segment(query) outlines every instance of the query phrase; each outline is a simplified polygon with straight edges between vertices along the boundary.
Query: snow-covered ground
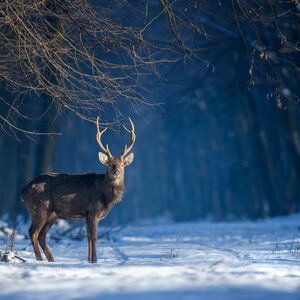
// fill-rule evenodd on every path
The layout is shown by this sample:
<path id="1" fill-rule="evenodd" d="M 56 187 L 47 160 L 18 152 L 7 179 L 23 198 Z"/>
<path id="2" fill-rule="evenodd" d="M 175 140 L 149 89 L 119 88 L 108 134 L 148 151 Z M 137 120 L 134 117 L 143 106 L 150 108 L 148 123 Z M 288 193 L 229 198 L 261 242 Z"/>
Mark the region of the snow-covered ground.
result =
<path id="1" fill-rule="evenodd" d="M 118 232 L 112 232 L 110 240 L 100 239 L 97 244 L 98 264 L 90 264 L 86 261 L 87 253 L 87 243 L 85 239 L 81 241 L 68 239 L 50 239 L 49 243 L 56 261 L 52 263 L 36 261 L 29 240 L 18 239 L 15 247 L 19 255 L 27 260 L 25 263 L 15 260 L 9 263 L 0 262 L 0 299 L 170 299 L 236 299 L 240 300 L 247 299 L 300 299 L 300 215 L 256 222 L 215 223 L 205 222 L 170 224 L 154 224 L 129 226 Z M 0 249 L 4 250 L 5 242 L 3 238 L 0 242 Z"/>

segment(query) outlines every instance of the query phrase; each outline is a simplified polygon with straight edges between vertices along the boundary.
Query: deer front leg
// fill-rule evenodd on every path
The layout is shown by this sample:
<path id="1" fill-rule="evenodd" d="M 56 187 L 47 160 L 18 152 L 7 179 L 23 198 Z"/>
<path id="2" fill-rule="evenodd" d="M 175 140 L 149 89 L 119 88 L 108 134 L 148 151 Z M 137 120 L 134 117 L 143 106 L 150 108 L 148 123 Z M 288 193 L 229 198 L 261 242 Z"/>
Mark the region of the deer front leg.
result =
<path id="1" fill-rule="evenodd" d="M 87 228 L 88 248 L 88 261 L 91 263 L 97 262 L 96 247 L 97 235 L 97 228 L 98 222 L 95 216 L 88 216 L 87 219 Z"/>

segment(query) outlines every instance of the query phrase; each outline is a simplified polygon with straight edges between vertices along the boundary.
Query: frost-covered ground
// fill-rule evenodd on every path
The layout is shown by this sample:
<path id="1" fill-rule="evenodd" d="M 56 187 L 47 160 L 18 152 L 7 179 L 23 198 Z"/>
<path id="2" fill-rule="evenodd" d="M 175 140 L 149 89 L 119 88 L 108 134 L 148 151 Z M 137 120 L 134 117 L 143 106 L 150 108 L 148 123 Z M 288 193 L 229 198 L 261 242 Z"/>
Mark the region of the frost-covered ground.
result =
<path id="1" fill-rule="evenodd" d="M 0 299 L 7 299 L 173 299 L 257 299 L 300 299 L 300 215 L 258 222 L 220 223 L 199 222 L 194 223 L 143 225 L 129 226 L 118 232 L 112 232 L 109 240 L 98 240 L 98 264 L 87 264 L 87 242 L 68 239 L 50 239 L 49 243 L 56 259 L 54 263 L 35 261 L 34 255 L 28 240 L 20 239 L 16 240 L 16 249 L 19 255 L 27 260 L 25 264 L 16 260 L 9 263 L 0 262 Z M 4 242 L 2 238 L 0 248 L 4 250 Z"/>

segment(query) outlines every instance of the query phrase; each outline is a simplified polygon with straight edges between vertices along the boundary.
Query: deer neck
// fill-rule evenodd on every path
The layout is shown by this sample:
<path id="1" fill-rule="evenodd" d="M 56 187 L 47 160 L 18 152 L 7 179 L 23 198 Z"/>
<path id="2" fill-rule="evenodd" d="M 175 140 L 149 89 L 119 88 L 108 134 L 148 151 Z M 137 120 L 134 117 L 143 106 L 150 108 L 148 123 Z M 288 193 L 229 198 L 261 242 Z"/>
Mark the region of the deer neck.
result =
<path id="1" fill-rule="evenodd" d="M 106 183 L 106 191 L 107 199 L 108 203 L 116 203 L 120 201 L 121 201 L 123 195 L 124 189 L 124 176 L 123 176 L 119 179 L 112 181 L 109 177 L 107 173 L 105 177 Z"/>

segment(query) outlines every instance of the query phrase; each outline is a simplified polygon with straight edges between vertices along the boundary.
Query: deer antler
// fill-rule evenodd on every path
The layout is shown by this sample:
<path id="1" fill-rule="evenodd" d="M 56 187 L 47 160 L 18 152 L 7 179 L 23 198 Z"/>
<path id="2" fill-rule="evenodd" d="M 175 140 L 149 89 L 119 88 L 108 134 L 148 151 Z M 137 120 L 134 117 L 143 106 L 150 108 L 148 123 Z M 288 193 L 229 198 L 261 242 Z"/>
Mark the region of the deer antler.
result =
<path id="1" fill-rule="evenodd" d="M 97 132 L 96 139 L 100 147 L 103 151 L 105 153 L 110 157 L 112 157 L 112 155 L 109 150 L 108 145 L 107 143 L 106 145 L 106 149 L 103 145 L 101 141 L 101 137 L 103 133 L 107 130 L 107 126 L 101 133 L 99 125 L 99 115 L 97 118 L 96 124 L 97 128 Z"/>
<path id="2" fill-rule="evenodd" d="M 124 128 L 127 132 L 131 134 L 131 142 L 129 146 L 125 145 L 125 148 L 121 156 L 124 156 L 128 154 L 131 150 L 135 142 L 136 136 L 134 131 L 135 129 L 134 125 L 130 117 L 129 118 L 129 119 L 132 129 L 131 131 L 126 128 L 124 124 L 123 126 Z"/>

